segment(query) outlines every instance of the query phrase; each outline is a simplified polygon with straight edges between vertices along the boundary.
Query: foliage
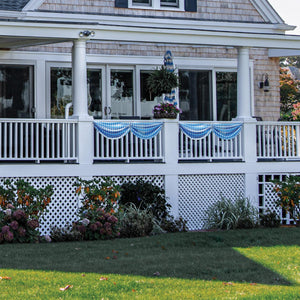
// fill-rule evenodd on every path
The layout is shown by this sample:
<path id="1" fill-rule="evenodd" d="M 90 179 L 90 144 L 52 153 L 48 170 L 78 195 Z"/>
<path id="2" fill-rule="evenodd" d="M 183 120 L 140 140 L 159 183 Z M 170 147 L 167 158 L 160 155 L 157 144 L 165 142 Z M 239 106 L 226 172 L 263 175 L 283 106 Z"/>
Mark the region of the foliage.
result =
<path id="1" fill-rule="evenodd" d="M 293 120 L 296 121 L 300 121 L 300 102 L 293 104 L 293 109 L 291 113 L 292 117 Z"/>
<path id="2" fill-rule="evenodd" d="M 173 233 L 178 232 L 187 232 L 188 230 L 187 223 L 188 222 L 181 217 L 180 217 L 176 219 L 172 216 L 168 216 L 168 217 L 164 219 L 160 222 L 160 226 L 164 231 Z"/>
<path id="3" fill-rule="evenodd" d="M 119 186 L 115 185 L 112 180 L 105 178 L 102 180 L 85 180 L 79 179 L 75 185 L 77 195 L 80 196 L 81 206 L 78 213 L 79 219 L 73 226 L 73 230 L 80 232 L 84 240 L 106 239 L 113 238 L 119 235 L 118 220 L 116 216 L 119 206 L 118 202 L 120 197 Z"/>
<path id="4" fill-rule="evenodd" d="M 166 102 L 162 103 L 161 103 L 155 106 L 154 106 L 153 110 L 154 118 L 176 118 L 179 113 L 180 115 L 181 111 L 175 104 L 169 103 L 164 103 Z"/>
<path id="5" fill-rule="evenodd" d="M 0 186 L 0 243 L 9 242 L 34 242 L 38 241 L 39 235 L 38 226 L 39 228 L 39 220 L 42 216 L 51 200 L 53 192 L 52 186 L 47 186 L 43 189 L 36 189 L 27 182 L 23 180 L 19 180 L 14 183 L 10 180 L 6 180 L 2 186 Z"/>
<path id="6" fill-rule="evenodd" d="M 219 229 L 223 229 L 230 230 L 228 229 L 249 228 L 253 228 L 257 226 L 257 221 L 258 213 L 256 209 L 252 205 L 248 198 L 240 197 L 233 201 L 229 199 L 222 197 L 221 199 L 210 206 L 207 211 L 206 227 L 210 228 Z"/>
<path id="7" fill-rule="evenodd" d="M 120 218 L 120 237 L 141 237 L 149 235 L 153 229 L 154 218 L 151 212 L 146 209 L 141 209 L 137 207 L 134 203 L 129 203 L 124 209 L 124 211 Z"/>
<path id="8" fill-rule="evenodd" d="M 147 86 L 151 94 L 151 98 L 153 97 L 160 96 L 163 94 L 167 93 L 171 93 L 172 89 L 177 87 L 178 85 L 178 77 L 176 73 L 174 72 L 170 72 L 165 66 L 161 66 L 160 68 L 155 70 L 151 72 L 147 80 Z"/>
<path id="9" fill-rule="evenodd" d="M 277 196 L 277 201 L 275 203 L 278 207 L 282 208 L 283 211 L 291 213 L 290 214 L 290 215 L 296 222 L 299 221 L 299 217 L 300 217 L 296 212 L 295 208 L 299 205 L 300 197 L 300 176 L 296 176 L 292 175 L 287 177 L 284 181 L 277 180 L 273 180 L 274 186 L 274 190 L 273 188 L 274 194 L 275 192 L 278 197 Z"/>
<path id="10" fill-rule="evenodd" d="M 260 214 L 260 224 L 264 227 L 272 228 L 276 228 L 280 226 L 281 222 L 281 220 L 277 213 L 274 211 L 269 211 L 269 209 L 266 213 L 262 214 Z"/>
<path id="11" fill-rule="evenodd" d="M 120 204 L 124 205 L 129 202 L 133 203 L 137 207 L 141 209 L 146 209 L 150 211 L 154 217 L 155 217 L 159 220 L 165 219 L 168 216 L 171 205 L 167 203 L 164 190 L 156 185 L 149 182 L 146 182 L 140 179 L 135 182 L 127 182 L 122 184 L 121 189 L 121 193 Z"/>
<path id="12" fill-rule="evenodd" d="M 104 178 L 99 180 L 85 180 L 79 179 L 75 185 L 76 189 L 76 193 L 80 198 L 82 205 L 79 210 L 79 215 L 85 214 L 87 210 L 88 211 L 92 211 L 96 210 L 100 207 L 104 212 L 115 213 L 118 209 L 118 201 L 120 197 L 119 186 L 114 184 L 114 182 L 108 178 Z"/>
<path id="13" fill-rule="evenodd" d="M 293 104 L 296 104 L 299 100 L 300 102 L 300 94 L 299 90 L 300 86 L 300 82 L 296 80 L 293 79 L 293 78 L 285 69 L 281 68 L 280 71 L 280 99 L 281 107 L 280 105 L 281 115 L 281 119 L 289 121 L 292 120 L 291 112 L 293 108 Z"/>
<path id="14" fill-rule="evenodd" d="M 13 207 L 21 209 L 29 216 L 33 216 L 38 218 L 42 215 L 46 208 L 50 203 L 53 192 L 53 187 L 49 185 L 44 188 L 36 189 L 29 183 L 23 180 L 19 180 L 14 183 L 8 179 L 4 181 L 4 185 L 0 186 L 0 206 L 2 210 L 7 208 L 8 205 L 12 205 Z"/>
<path id="15" fill-rule="evenodd" d="M 292 66 L 299 68 L 300 68 L 300 56 L 289 56 L 287 57 L 281 57 L 280 60 L 280 65 L 281 67 Z"/>
<path id="16" fill-rule="evenodd" d="M 53 242 L 59 242 L 74 241 L 78 241 L 82 240 L 82 236 L 80 232 L 76 230 L 73 230 L 72 226 L 61 227 L 57 227 L 55 226 L 51 228 L 50 235 Z"/>

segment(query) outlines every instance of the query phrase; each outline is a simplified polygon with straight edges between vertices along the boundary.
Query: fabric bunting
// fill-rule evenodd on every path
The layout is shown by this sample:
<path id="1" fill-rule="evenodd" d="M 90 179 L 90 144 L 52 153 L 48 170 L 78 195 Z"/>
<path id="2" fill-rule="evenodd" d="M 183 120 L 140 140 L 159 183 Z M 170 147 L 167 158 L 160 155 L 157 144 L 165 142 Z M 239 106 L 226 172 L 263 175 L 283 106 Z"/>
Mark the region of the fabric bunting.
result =
<path id="1" fill-rule="evenodd" d="M 189 137 L 193 139 L 200 139 L 205 137 L 212 132 L 212 128 L 211 124 L 184 124 L 180 123 L 179 126 L 180 130 L 186 134 Z"/>
<path id="2" fill-rule="evenodd" d="M 217 136 L 222 139 L 228 140 L 231 139 L 235 138 L 240 132 L 242 128 L 242 124 L 240 123 L 226 124 L 184 124 L 180 123 L 179 127 L 182 132 L 192 139 L 200 139 L 205 137 L 211 133 L 212 132 Z"/>
<path id="3" fill-rule="evenodd" d="M 109 122 L 94 122 L 94 127 L 103 135 L 107 138 L 112 139 L 120 139 L 131 131 L 135 136 L 141 139 L 150 139 L 154 137 L 161 131 L 164 122 L 144 123 L 137 123 Z"/>
<path id="4" fill-rule="evenodd" d="M 242 128 L 242 124 L 213 124 L 213 131 L 219 138 L 228 140 L 231 139 L 235 138 L 240 132 Z"/>

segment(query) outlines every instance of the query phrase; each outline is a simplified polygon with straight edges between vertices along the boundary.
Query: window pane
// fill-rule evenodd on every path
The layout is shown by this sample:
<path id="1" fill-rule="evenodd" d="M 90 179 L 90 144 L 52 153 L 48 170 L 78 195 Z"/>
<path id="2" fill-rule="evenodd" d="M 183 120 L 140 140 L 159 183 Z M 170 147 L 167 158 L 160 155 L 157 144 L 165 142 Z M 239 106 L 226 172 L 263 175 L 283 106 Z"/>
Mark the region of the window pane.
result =
<path id="1" fill-rule="evenodd" d="M 0 118 L 32 118 L 33 94 L 33 66 L 23 66 L 8 65 L 0 67 Z"/>
<path id="2" fill-rule="evenodd" d="M 111 70 L 111 118 L 118 118 L 121 116 L 133 116 L 133 71 L 125 70 Z"/>
<path id="3" fill-rule="evenodd" d="M 176 7 L 180 6 L 178 4 L 178 0 L 161 0 L 160 2 L 161 6 L 171 6 Z"/>
<path id="4" fill-rule="evenodd" d="M 151 0 L 132 0 L 132 4 L 135 5 L 142 5 L 151 6 Z"/>
<path id="5" fill-rule="evenodd" d="M 211 89 L 211 71 L 182 70 L 179 71 L 179 72 L 180 83 L 179 92 L 179 105 L 182 111 L 180 118 L 182 120 L 212 120 L 212 112 Z"/>
<path id="6" fill-rule="evenodd" d="M 154 116 L 152 111 L 155 105 L 156 105 L 161 102 L 162 102 L 162 97 L 153 97 L 149 91 L 147 87 L 147 80 L 151 72 L 152 71 L 141 71 L 140 76 L 140 90 L 141 110 L 141 117 L 150 117 Z"/>
<path id="7" fill-rule="evenodd" d="M 217 72 L 216 75 L 217 97 L 217 120 L 222 121 L 229 121 L 236 117 L 237 113 L 237 72 Z"/>
<path id="8" fill-rule="evenodd" d="M 65 68 L 55 67 L 51 69 L 51 118 L 65 118 L 65 108 L 66 104 L 72 101 L 72 68 Z M 101 74 L 101 70 L 95 69 L 88 69 L 87 73 L 88 95 L 88 102 L 89 114 L 97 118 L 102 116 L 102 93 Z M 72 106 L 69 113 L 72 114 Z"/>

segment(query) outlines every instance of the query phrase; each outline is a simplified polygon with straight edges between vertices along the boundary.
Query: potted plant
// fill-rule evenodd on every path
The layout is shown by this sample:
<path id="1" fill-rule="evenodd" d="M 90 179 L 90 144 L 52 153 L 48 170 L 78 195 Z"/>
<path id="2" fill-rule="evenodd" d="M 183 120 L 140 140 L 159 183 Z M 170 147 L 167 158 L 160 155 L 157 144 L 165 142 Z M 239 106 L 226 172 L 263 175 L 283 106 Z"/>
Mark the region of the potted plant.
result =
<path id="1" fill-rule="evenodd" d="M 176 119 L 177 117 L 177 115 L 181 113 L 181 111 L 176 105 L 171 103 L 166 103 L 164 102 L 154 106 L 153 112 L 154 118 L 161 118 Z"/>
<path id="2" fill-rule="evenodd" d="M 171 93 L 172 89 L 178 87 L 178 77 L 176 73 L 174 72 L 169 71 L 166 67 L 162 65 L 159 69 L 154 70 L 149 76 L 147 80 L 147 86 L 149 90 L 152 97 L 161 96 L 164 94 Z"/>

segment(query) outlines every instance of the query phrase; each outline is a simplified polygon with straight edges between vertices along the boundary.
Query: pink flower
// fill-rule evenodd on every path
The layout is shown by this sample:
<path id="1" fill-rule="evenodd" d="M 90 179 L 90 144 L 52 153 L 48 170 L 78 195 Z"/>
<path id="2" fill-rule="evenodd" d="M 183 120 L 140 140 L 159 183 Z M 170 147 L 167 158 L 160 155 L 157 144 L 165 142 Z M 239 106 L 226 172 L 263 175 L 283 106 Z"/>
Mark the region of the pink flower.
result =
<path id="1" fill-rule="evenodd" d="M 14 230 L 17 230 L 19 226 L 18 222 L 17 221 L 13 221 L 10 223 L 10 227 Z"/>
<path id="2" fill-rule="evenodd" d="M 8 242 L 12 242 L 14 238 L 14 236 L 12 232 L 8 231 L 8 232 L 4 234 L 4 240 Z"/>

